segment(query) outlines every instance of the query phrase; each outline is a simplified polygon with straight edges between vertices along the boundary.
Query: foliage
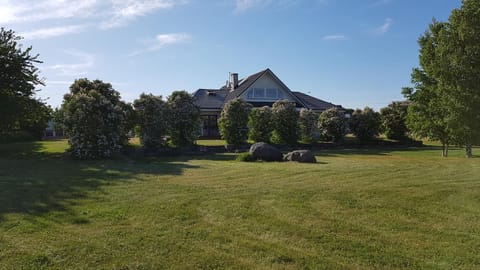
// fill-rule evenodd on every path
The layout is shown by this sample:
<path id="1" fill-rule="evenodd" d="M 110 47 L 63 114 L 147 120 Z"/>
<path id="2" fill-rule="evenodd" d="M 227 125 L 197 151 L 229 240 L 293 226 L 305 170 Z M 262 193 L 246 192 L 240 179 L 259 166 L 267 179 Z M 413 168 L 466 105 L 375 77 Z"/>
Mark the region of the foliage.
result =
<path id="1" fill-rule="evenodd" d="M 320 135 L 323 140 L 332 140 L 336 142 L 343 140 L 344 136 L 345 136 L 347 124 L 346 119 L 344 113 L 336 108 L 331 108 L 321 113 L 318 119 L 318 128 L 320 132 Z"/>
<path id="2" fill-rule="evenodd" d="M 249 139 L 255 142 L 263 142 L 270 143 L 271 134 L 273 130 L 273 126 L 272 121 L 273 115 L 271 109 L 267 106 L 259 108 L 253 108 L 249 116 L 248 126 L 249 130 Z"/>
<path id="3" fill-rule="evenodd" d="M 64 111 L 60 108 L 55 108 L 55 109 L 52 114 L 53 122 L 53 126 L 58 137 L 59 136 L 64 136 L 65 134 L 65 122 Z"/>
<path id="4" fill-rule="evenodd" d="M 475 0 L 463 0 L 461 8 L 454 10 L 447 23 L 434 21 L 430 24 L 428 31 L 419 38 L 420 52 L 420 67 L 415 69 L 412 74 L 412 81 L 416 86 L 407 93 L 413 107 L 409 109 L 408 124 L 415 134 L 434 139 L 439 139 L 444 146 L 442 153 L 445 157 L 448 153 L 448 145 L 452 143 L 465 144 L 467 157 L 471 157 L 471 144 L 480 142 L 480 92 L 479 88 L 480 74 L 480 61 L 476 61 L 480 53 L 480 2 Z"/>
<path id="5" fill-rule="evenodd" d="M 393 102 L 386 107 L 380 110 L 382 124 L 382 128 L 387 138 L 397 140 L 404 140 L 408 138 L 408 129 L 406 125 L 407 112 L 408 104 L 404 102 Z"/>
<path id="6" fill-rule="evenodd" d="M 126 112 L 124 110 L 125 105 L 120 99 L 119 93 L 112 88 L 111 84 L 98 80 L 90 81 L 87 79 L 77 79 L 70 87 L 70 92 L 64 96 L 62 107 L 65 119 L 65 127 L 69 138 L 70 150 L 71 154 L 76 158 L 85 159 L 109 157 L 120 151 L 127 142 L 125 123 Z"/>
<path id="7" fill-rule="evenodd" d="M 299 129 L 300 133 L 300 138 L 303 142 L 308 143 L 312 143 L 316 141 L 315 136 L 316 136 L 317 128 L 317 124 L 319 116 L 318 114 L 317 114 L 313 111 L 308 109 L 302 108 L 300 111 L 298 122 Z"/>
<path id="8" fill-rule="evenodd" d="M 219 125 L 219 130 L 222 137 L 228 144 L 237 146 L 242 144 L 246 142 L 248 134 L 248 120 L 251 109 L 251 105 L 247 103 L 242 99 L 237 98 L 229 101 L 226 103 L 221 113 L 221 115 L 218 121 Z"/>
<path id="9" fill-rule="evenodd" d="M 134 101 L 133 105 L 136 113 L 136 117 L 139 130 L 140 143 L 147 149 L 151 150 L 165 146 L 166 142 L 164 138 L 167 133 L 169 112 L 168 106 L 163 100 L 161 96 L 156 96 L 149 94 L 142 93 L 138 99 Z"/>
<path id="10" fill-rule="evenodd" d="M 23 117 L 19 121 L 19 126 L 20 130 L 26 131 L 32 135 L 35 139 L 40 140 L 43 136 L 49 120 L 51 120 L 53 111 L 50 106 L 47 105 L 41 101 L 36 99 L 29 99 L 25 101 L 26 108 L 25 108 Z"/>
<path id="11" fill-rule="evenodd" d="M 199 134 L 200 126 L 200 110 L 194 103 L 193 96 L 185 91 L 174 91 L 168 98 L 168 106 L 170 111 L 169 122 L 169 130 L 168 134 L 170 135 L 172 144 L 176 146 L 189 146 L 194 144 Z"/>
<path id="12" fill-rule="evenodd" d="M 298 140 L 298 122 L 299 114 L 296 109 L 295 104 L 287 100 L 278 100 L 273 104 L 272 109 L 273 116 L 274 128 L 272 139 L 273 143 L 281 144 L 296 145 Z"/>
<path id="13" fill-rule="evenodd" d="M 350 129 L 355 136 L 361 141 L 366 141 L 373 140 L 379 134 L 381 122 L 380 118 L 380 114 L 376 112 L 372 109 L 366 106 L 363 111 L 359 109 L 355 110 L 352 115 L 350 119 L 349 124 Z"/>
<path id="14" fill-rule="evenodd" d="M 33 137 L 39 138 L 41 137 L 49 119 L 51 110 L 43 101 L 35 98 L 36 88 L 37 85 L 43 85 L 43 81 L 38 77 L 38 69 L 35 65 L 41 63 L 38 59 L 38 55 L 31 55 L 32 47 L 27 47 L 24 51 L 18 42 L 23 38 L 16 35 L 14 31 L 10 30 L 6 30 L 2 27 L 0 30 L 0 65 L 1 69 L 0 76 L 0 133 L 18 132 L 20 129 L 31 133 Z"/>
<path id="15" fill-rule="evenodd" d="M 245 162 L 252 162 L 256 161 L 256 160 L 250 152 L 245 152 L 240 154 L 236 157 L 237 162 L 238 161 Z"/>

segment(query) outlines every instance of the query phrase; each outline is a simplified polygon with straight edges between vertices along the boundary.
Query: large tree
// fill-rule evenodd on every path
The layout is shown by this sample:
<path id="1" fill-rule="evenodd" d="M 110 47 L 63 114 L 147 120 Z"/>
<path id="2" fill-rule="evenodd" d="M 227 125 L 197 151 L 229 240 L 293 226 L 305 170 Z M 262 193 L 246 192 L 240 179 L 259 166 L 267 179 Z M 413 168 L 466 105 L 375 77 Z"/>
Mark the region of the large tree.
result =
<path id="1" fill-rule="evenodd" d="M 70 93 L 66 94 L 62 106 L 64 113 L 64 122 L 67 134 L 69 138 L 70 152 L 74 157 L 84 159 L 110 157 L 121 150 L 128 141 L 125 125 L 126 114 L 125 105 L 120 99 L 120 94 L 112 88 L 111 84 L 98 80 L 91 81 L 87 79 L 77 79 L 70 87 Z"/>
<path id="2" fill-rule="evenodd" d="M 472 143 L 480 143 L 480 7 L 480 1 L 474 0 L 463 0 L 461 8 L 453 10 L 448 22 L 432 22 L 427 32 L 419 38 L 420 52 L 420 67 L 413 71 L 412 80 L 416 88 L 408 93 L 413 105 L 409 112 L 409 122 L 414 132 L 432 137 L 441 137 L 442 144 L 447 145 L 453 143 L 465 145 L 467 157 L 472 157 Z M 447 153 L 446 147 L 444 147 L 443 154 Z"/>
<path id="3" fill-rule="evenodd" d="M 42 62 L 38 59 L 38 55 L 32 55 L 32 46 L 23 49 L 19 42 L 22 38 L 16 35 L 14 31 L 10 30 L 6 30 L 2 27 L 0 31 L 0 128 L 1 132 L 7 132 L 22 129 L 34 133 L 35 137 L 39 135 L 39 130 L 43 131 L 50 116 L 50 109 L 46 106 L 44 102 L 35 97 L 36 89 L 37 85 L 43 85 L 43 81 L 39 76 L 38 68 L 35 66 Z"/>

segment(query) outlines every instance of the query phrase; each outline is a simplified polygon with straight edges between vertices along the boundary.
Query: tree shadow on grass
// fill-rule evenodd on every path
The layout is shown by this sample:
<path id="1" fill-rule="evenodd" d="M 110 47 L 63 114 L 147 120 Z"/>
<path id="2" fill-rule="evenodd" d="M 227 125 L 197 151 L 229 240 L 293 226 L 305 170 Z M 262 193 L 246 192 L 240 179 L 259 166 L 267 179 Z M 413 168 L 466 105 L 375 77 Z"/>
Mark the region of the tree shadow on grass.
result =
<path id="1" fill-rule="evenodd" d="M 167 158 L 135 161 L 130 159 L 112 160 L 82 161 L 65 158 L 63 154 L 50 154 L 42 151 L 39 144 L 32 143 L 16 151 L 10 149 L 0 152 L 0 223 L 5 214 L 18 213 L 32 215 L 41 215 L 53 211 L 67 211 L 77 199 L 90 197 L 89 193 L 107 185 L 114 185 L 142 179 L 146 175 L 181 175 L 187 169 L 201 168 L 187 163 L 188 159 L 172 158 Z"/>

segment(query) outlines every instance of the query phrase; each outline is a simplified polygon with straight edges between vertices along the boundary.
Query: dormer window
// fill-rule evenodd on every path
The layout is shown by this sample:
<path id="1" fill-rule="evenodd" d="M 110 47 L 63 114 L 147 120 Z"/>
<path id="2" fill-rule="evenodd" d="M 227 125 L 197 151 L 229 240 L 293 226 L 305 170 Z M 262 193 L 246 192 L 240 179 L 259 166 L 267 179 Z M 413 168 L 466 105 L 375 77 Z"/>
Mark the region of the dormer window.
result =
<path id="1" fill-rule="evenodd" d="M 252 99 L 252 100 L 256 99 L 273 100 L 281 99 L 284 97 L 283 92 L 276 88 L 261 88 L 255 87 L 250 89 L 249 89 L 246 94 L 247 99 Z"/>
<path id="2" fill-rule="evenodd" d="M 256 88 L 252 89 L 254 90 L 254 98 L 265 98 L 265 89 L 263 88 Z"/>

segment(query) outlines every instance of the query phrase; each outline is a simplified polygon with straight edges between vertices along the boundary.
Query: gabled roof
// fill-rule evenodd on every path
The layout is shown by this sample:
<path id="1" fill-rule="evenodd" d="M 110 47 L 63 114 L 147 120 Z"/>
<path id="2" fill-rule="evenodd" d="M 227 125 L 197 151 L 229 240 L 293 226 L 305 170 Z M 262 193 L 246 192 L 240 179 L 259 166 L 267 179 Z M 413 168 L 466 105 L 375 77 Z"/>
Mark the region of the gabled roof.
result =
<path id="1" fill-rule="evenodd" d="M 311 96 L 303 93 L 301 92 L 293 92 L 294 95 L 303 102 L 306 106 L 306 108 L 316 111 L 323 111 L 334 107 L 341 110 L 346 110 L 340 105 L 336 105 Z"/>
<path id="2" fill-rule="evenodd" d="M 266 74 L 269 74 L 275 80 L 285 89 L 292 94 L 292 98 L 296 99 L 296 102 L 300 105 L 306 107 L 306 105 L 294 95 L 292 91 L 272 72 L 269 68 L 249 76 L 241 80 L 240 81 L 238 87 L 234 89 L 235 90 L 229 92 L 225 100 L 225 103 L 232 99 L 238 98 L 239 97 L 251 86 L 259 79 Z"/>
<path id="3" fill-rule="evenodd" d="M 333 104 L 316 98 L 301 92 L 293 92 L 268 68 L 257 73 L 251 75 L 239 81 L 239 85 L 232 91 L 227 85 L 219 89 L 198 89 L 194 94 L 195 104 L 203 110 L 212 111 L 220 111 L 228 101 L 239 97 L 255 83 L 259 79 L 266 74 L 268 74 L 279 84 L 291 94 L 292 98 L 296 100 L 297 107 L 302 107 L 316 111 L 323 111 L 334 107 L 341 110 L 345 110 L 342 106 Z M 260 102 L 250 102 L 255 104 L 257 106 L 271 106 L 271 103 Z"/>
<path id="4" fill-rule="evenodd" d="M 195 104 L 199 107 L 203 109 L 219 109 L 223 108 L 224 103 L 225 99 L 229 92 L 229 89 L 225 88 L 217 89 L 198 89 L 194 94 L 194 96 Z"/>
<path id="5" fill-rule="evenodd" d="M 225 103 L 232 99 L 234 99 L 238 97 L 245 91 L 256 81 L 264 75 L 269 69 L 265 69 L 265 70 L 259 72 L 251 75 L 239 81 L 239 85 L 234 90 L 229 92 L 225 100 Z"/>

